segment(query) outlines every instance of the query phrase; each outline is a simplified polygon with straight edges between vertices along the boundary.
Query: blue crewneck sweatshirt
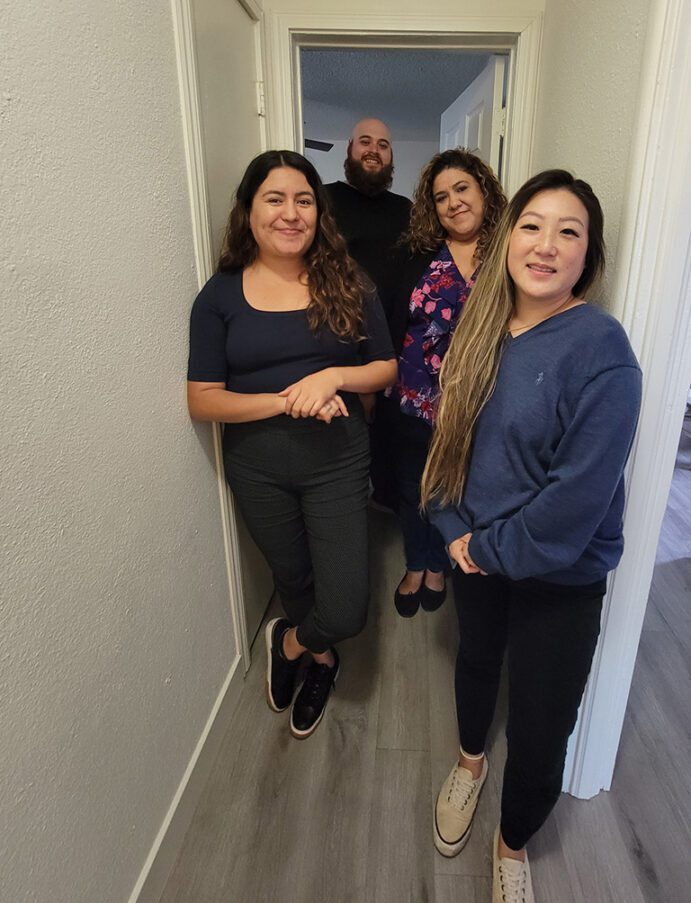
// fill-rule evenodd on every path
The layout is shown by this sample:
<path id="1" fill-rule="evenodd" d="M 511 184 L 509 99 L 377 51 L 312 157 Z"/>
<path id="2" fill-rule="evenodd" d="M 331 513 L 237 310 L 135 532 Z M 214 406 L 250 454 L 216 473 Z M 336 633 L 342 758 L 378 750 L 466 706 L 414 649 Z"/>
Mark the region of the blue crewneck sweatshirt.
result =
<path id="1" fill-rule="evenodd" d="M 448 543 L 471 531 L 470 556 L 483 571 L 516 579 L 534 577 L 560 584 L 585 584 L 602 579 L 619 562 L 623 549 L 622 520 L 624 501 L 623 473 L 636 427 L 641 395 L 641 372 L 623 328 L 616 319 L 588 303 L 562 312 L 515 338 L 507 337 L 502 353 L 495 390 L 478 418 L 466 485 L 460 505 L 434 509 L 429 515 Z"/>

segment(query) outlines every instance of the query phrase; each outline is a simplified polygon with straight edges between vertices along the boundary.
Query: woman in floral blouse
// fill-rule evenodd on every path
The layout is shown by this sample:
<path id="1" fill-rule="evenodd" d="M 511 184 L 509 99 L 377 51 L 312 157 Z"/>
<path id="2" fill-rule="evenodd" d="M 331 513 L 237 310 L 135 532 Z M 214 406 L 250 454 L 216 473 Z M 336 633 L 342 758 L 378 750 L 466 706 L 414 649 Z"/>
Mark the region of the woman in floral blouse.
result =
<path id="1" fill-rule="evenodd" d="M 460 148 L 437 153 L 423 169 L 416 191 L 409 230 L 393 267 L 397 276 L 388 303 L 393 314 L 392 337 L 399 356 L 399 380 L 390 392 L 390 414 L 395 440 L 394 466 L 400 497 L 399 513 L 405 544 L 406 572 L 395 593 L 396 608 L 403 617 L 412 617 L 420 606 L 429 611 L 437 609 L 445 599 L 445 573 L 448 560 L 441 535 L 420 512 L 420 484 L 434 425 L 441 364 L 465 302 L 474 283 L 492 235 L 507 201 L 501 187 L 490 167 L 472 153 Z"/>

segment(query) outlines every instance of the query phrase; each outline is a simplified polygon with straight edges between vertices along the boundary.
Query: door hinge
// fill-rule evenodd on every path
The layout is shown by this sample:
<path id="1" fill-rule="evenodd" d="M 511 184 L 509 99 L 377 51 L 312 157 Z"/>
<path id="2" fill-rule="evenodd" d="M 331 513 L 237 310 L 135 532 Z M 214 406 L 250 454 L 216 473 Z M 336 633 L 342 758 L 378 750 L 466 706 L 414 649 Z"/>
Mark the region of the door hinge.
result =
<path id="1" fill-rule="evenodd" d="M 265 96 L 264 81 L 255 81 L 256 91 L 257 111 L 258 117 L 266 117 L 265 102 Z"/>
<path id="2" fill-rule="evenodd" d="M 501 111 L 499 123 L 499 137 L 505 137 L 506 131 L 506 106 Z"/>

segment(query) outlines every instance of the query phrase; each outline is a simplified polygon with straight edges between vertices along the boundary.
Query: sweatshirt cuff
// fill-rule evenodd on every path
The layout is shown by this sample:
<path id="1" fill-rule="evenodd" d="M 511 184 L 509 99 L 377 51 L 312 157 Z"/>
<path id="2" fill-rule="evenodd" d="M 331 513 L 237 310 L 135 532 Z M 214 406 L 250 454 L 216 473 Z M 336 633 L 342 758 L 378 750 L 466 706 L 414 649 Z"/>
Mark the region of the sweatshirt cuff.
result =
<path id="1" fill-rule="evenodd" d="M 483 571 L 488 574 L 492 574 L 498 572 L 494 559 L 487 557 L 484 551 L 482 541 L 483 531 L 479 530 L 472 533 L 471 539 L 468 544 L 468 552 L 473 562 Z"/>
<path id="2" fill-rule="evenodd" d="M 470 527 L 460 516 L 457 509 L 453 506 L 447 506 L 442 508 L 436 508 L 432 507 L 429 513 L 429 520 L 435 526 L 442 536 L 447 547 L 450 543 L 464 535 L 470 531 Z"/>

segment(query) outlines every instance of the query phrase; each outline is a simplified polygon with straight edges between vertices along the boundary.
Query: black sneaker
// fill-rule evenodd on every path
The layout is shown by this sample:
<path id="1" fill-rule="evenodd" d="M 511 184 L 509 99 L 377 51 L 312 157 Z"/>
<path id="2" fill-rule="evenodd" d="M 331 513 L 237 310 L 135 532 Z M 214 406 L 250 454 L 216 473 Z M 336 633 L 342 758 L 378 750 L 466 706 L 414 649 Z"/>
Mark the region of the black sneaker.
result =
<path id="1" fill-rule="evenodd" d="M 332 667 L 313 661 L 308 667 L 303 684 L 293 704 L 290 721 L 290 732 L 296 739 L 304 739 L 310 736 L 319 724 L 323 716 L 329 694 L 338 676 L 339 664 L 339 656 L 335 649 L 332 649 L 336 664 Z"/>
<path id="2" fill-rule="evenodd" d="M 282 650 L 283 635 L 292 626 L 288 620 L 283 618 L 277 618 L 272 620 L 266 625 L 265 634 L 267 653 L 267 666 L 266 689 L 267 703 L 274 712 L 282 712 L 289 706 L 292 701 L 298 669 L 300 664 L 300 657 L 294 661 L 286 659 Z"/>

